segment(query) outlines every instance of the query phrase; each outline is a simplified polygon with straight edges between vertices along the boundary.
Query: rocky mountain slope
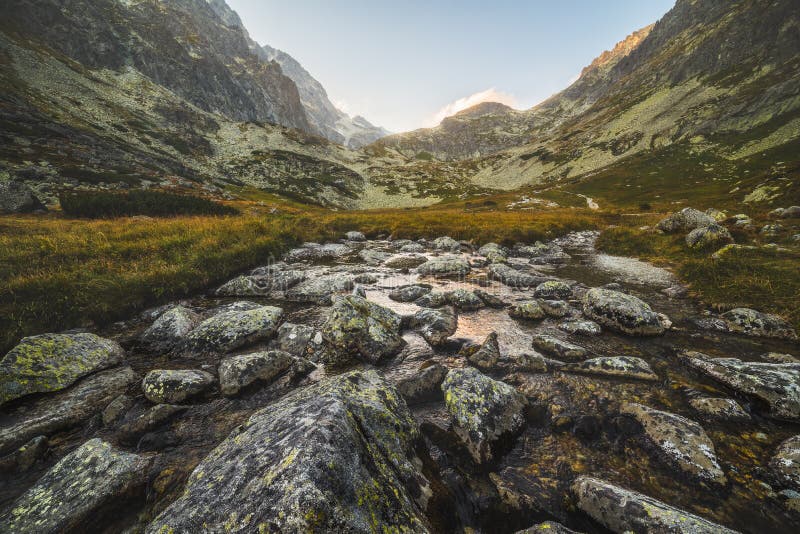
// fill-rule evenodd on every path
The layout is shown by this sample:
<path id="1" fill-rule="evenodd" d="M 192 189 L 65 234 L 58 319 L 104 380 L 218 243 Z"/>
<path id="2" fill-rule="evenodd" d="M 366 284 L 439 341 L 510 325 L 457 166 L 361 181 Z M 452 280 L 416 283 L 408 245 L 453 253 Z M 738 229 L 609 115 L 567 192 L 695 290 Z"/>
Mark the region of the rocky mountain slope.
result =
<path id="1" fill-rule="evenodd" d="M 792 0 L 725 2 L 706 0 L 681 0 L 655 25 L 635 33 L 610 52 L 600 56 L 571 87 L 530 110 L 517 112 L 492 107 L 489 114 L 456 116 L 434 129 L 386 138 L 368 149 L 383 155 L 392 167 L 383 175 L 386 184 L 402 182 L 409 194 L 417 194 L 438 179 L 463 182 L 471 189 L 483 187 L 514 189 L 520 186 L 594 180 L 593 176 L 605 169 L 623 169 L 635 158 L 637 169 L 652 170 L 680 161 L 671 171 L 672 188 L 685 191 L 699 180 L 727 180 L 732 190 L 743 175 L 763 174 L 765 180 L 798 174 L 797 157 L 800 133 L 800 13 Z M 415 188 L 414 177 L 422 164 L 418 161 L 420 152 L 444 163 L 426 163 L 424 185 Z M 633 179 L 632 186 L 648 187 L 646 175 Z M 791 180 L 773 187 L 791 187 Z"/>

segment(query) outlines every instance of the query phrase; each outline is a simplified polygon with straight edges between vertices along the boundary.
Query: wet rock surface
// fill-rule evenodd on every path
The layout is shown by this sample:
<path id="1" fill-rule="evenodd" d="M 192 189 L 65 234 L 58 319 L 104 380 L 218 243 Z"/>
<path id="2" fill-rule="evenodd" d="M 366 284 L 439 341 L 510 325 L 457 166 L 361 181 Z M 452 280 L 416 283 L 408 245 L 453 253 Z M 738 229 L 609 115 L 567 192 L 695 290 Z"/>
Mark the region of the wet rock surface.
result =
<path id="1" fill-rule="evenodd" d="M 665 329 L 661 318 L 647 304 L 637 297 L 616 291 L 602 288 L 593 288 L 586 293 L 584 305 L 584 313 L 591 318 L 602 325 L 630 335 L 655 335 L 662 334 Z"/>
<path id="2" fill-rule="evenodd" d="M 142 389 L 146 398 L 154 403 L 180 403 L 192 396 L 200 393 L 209 388 L 215 381 L 214 376 L 207 372 L 200 370 L 152 370 L 143 378 Z"/>
<path id="3" fill-rule="evenodd" d="M 61 390 L 24 395 L 0 405 L 0 518 L 59 461 L 94 437 L 120 452 L 149 460 L 140 474 L 145 481 L 75 520 L 72 531 L 195 531 L 206 522 L 209 531 L 369 531 L 395 528 L 408 531 L 509 533 L 535 527 L 594 533 L 611 531 L 724 531 L 722 525 L 749 533 L 798 531 L 800 489 L 778 471 L 791 460 L 794 448 L 781 446 L 796 435 L 800 406 L 797 363 L 785 356 L 800 354 L 796 342 L 776 324 L 743 319 L 740 333 L 727 319 L 680 291 L 662 291 L 681 285 L 669 271 L 629 258 L 597 255 L 592 248 L 597 232 L 579 232 L 545 243 L 502 246 L 448 241 L 438 250 L 431 241 L 347 241 L 299 246 L 281 261 L 254 269 L 243 277 L 259 280 L 257 290 L 209 291 L 91 332 L 125 347 L 123 360 L 81 375 Z M 212 385 L 189 396 L 154 405 L 141 389 L 144 378 L 153 370 L 192 370 L 214 376 Z M 664 437 L 687 427 L 695 434 L 680 456 L 657 445 L 640 422 L 620 408 L 634 403 L 688 420 L 687 426 L 665 424 Z M 639 299 L 606 322 L 583 304 L 588 293 L 600 289 Z M 682 468 L 705 445 L 695 421 L 709 439 L 726 484 Z M 571 487 L 588 476 L 604 482 L 602 513 L 580 501 Z M 413 254 L 415 263 L 442 262 L 459 266 L 446 275 L 399 261 Z M 533 341 L 549 338 L 584 349 L 586 353 L 561 354 Z M 641 314 L 646 329 L 662 326 L 661 335 L 631 335 Z M 464 377 L 448 386 L 460 399 L 446 399 L 444 384 L 450 375 Z M 325 328 L 333 313 L 342 319 Z M 393 299 L 413 285 L 408 296 Z"/>

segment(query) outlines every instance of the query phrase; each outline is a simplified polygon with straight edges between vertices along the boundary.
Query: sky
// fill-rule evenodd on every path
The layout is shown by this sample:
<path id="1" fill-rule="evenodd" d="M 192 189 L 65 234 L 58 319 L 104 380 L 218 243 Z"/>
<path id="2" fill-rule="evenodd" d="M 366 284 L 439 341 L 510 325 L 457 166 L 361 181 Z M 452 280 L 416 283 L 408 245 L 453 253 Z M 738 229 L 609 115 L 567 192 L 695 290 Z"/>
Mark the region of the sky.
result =
<path id="1" fill-rule="evenodd" d="M 251 37 L 261 44 L 267 44 L 291 54 L 324 86 L 332 103 L 350 115 L 362 115 L 374 124 L 399 132 L 433 126 L 446 116 L 482 101 L 498 101 L 519 109 L 527 109 L 568 86 L 593 59 L 632 32 L 661 18 L 672 6 L 675 0 L 428 0 L 226 0 L 238 12 Z"/>

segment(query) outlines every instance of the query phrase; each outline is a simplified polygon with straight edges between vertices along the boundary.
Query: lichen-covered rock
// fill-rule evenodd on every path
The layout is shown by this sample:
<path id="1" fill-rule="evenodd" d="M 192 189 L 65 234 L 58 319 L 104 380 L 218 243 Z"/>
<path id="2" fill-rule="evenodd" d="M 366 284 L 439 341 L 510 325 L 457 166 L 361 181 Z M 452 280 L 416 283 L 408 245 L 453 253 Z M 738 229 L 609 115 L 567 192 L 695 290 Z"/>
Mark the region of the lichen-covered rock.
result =
<path id="1" fill-rule="evenodd" d="M 800 435 L 796 435 L 787 439 L 780 444 L 769 464 L 770 469 L 782 487 L 788 487 L 796 490 L 800 490 Z"/>
<path id="2" fill-rule="evenodd" d="M 670 215 L 670 216 L 662 220 L 657 224 L 657 228 L 662 231 L 668 233 L 683 231 L 687 232 L 699 228 L 708 226 L 717 222 L 711 216 L 698 210 L 691 208 L 683 208 L 683 209 Z"/>
<path id="3" fill-rule="evenodd" d="M 425 340 L 432 346 L 440 346 L 447 342 L 447 339 L 456 332 L 458 324 L 456 312 L 451 308 L 445 307 L 437 309 L 422 309 L 416 312 L 411 321 L 411 326 L 418 329 Z"/>
<path id="4" fill-rule="evenodd" d="M 440 385 L 444 379 L 447 373 L 447 368 L 437 363 L 422 366 L 418 373 L 399 381 L 396 387 L 398 391 L 408 403 L 415 403 L 434 398 L 441 394 Z"/>
<path id="5" fill-rule="evenodd" d="M 444 292 L 432 291 L 424 295 L 413 301 L 415 305 L 426 308 L 439 308 L 448 304 L 448 300 L 446 295 Z"/>
<path id="6" fill-rule="evenodd" d="M 372 249 L 364 249 L 359 252 L 359 256 L 363 261 L 369 265 L 379 265 L 391 257 L 393 257 L 391 253 L 381 251 Z"/>
<path id="7" fill-rule="evenodd" d="M 419 437 L 416 423 L 399 395 L 374 371 L 355 371 L 324 379 L 317 384 L 291 393 L 253 415 L 200 463 L 190 477 L 183 495 L 156 518 L 146 531 L 151 534 L 195 531 L 198 525 L 211 532 L 275 532 L 373 532 L 378 531 L 427 532 L 429 527 L 423 513 L 430 491 L 427 480 L 416 469 L 415 444 Z"/>
<path id="8" fill-rule="evenodd" d="M 415 284 L 397 288 L 391 291 L 388 296 L 391 299 L 398 302 L 412 302 L 431 292 L 432 287 L 430 285 L 422 284 Z"/>
<path id="9" fill-rule="evenodd" d="M 200 370 L 183 369 L 181 370 L 153 370 L 147 373 L 142 382 L 142 389 L 146 398 L 154 403 L 179 403 L 208 389 L 214 382 L 214 376 L 207 372 Z"/>
<path id="10" fill-rule="evenodd" d="M 469 273 L 471 269 L 468 262 L 462 258 L 458 257 L 442 257 L 432 259 L 420 265 L 416 269 L 417 273 L 421 275 L 444 277 L 455 276 L 463 276 Z"/>
<path id="11" fill-rule="evenodd" d="M 478 254 L 485 257 L 490 263 L 505 263 L 507 260 L 507 251 L 497 243 L 487 243 L 478 250 Z"/>
<path id="12" fill-rule="evenodd" d="M 349 241 L 358 242 L 362 242 L 366 241 L 366 236 L 362 232 L 356 231 L 349 231 L 345 234 L 345 238 Z"/>
<path id="13" fill-rule="evenodd" d="M 123 394 L 118 396 L 106 406 L 102 413 L 102 418 L 103 424 L 107 426 L 112 424 L 123 418 L 134 404 L 134 399 L 127 395 Z"/>
<path id="14" fill-rule="evenodd" d="M 472 292 L 477 296 L 483 301 L 486 306 L 493 308 L 502 308 L 507 307 L 508 303 L 499 297 L 488 292 L 478 289 L 476 289 Z"/>
<path id="15" fill-rule="evenodd" d="M 533 287 L 548 280 L 548 277 L 537 275 L 533 275 L 523 272 L 501 263 L 494 263 L 489 266 L 488 271 L 489 277 L 493 280 L 499 281 L 508 286 L 521 289 Z"/>
<path id="16" fill-rule="evenodd" d="M 502 452 L 496 447 L 504 438 L 515 435 L 523 429 L 525 423 L 524 410 L 527 402 L 524 396 L 511 386 L 486 376 L 474 368 L 450 369 L 442 384 L 446 407 L 453 417 L 455 430 L 467 447 L 476 462 L 481 463 L 489 462 Z"/>
<path id="17" fill-rule="evenodd" d="M 557 280 L 551 280 L 542 283 L 537 286 L 534 291 L 534 295 L 538 298 L 547 299 L 566 299 L 572 296 L 572 288 L 565 282 Z"/>
<path id="18" fill-rule="evenodd" d="M 336 364 L 346 364 L 356 359 L 374 364 L 385 358 L 395 355 L 401 350 L 405 343 L 400 334 L 401 318 L 393 311 L 360 297 L 350 295 L 336 298 L 321 331 L 325 348 L 325 358 L 327 363 Z"/>
<path id="19" fill-rule="evenodd" d="M 295 302 L 312 303 L 323 305 L 330 304 L 334 295 L 350 292 L 355 286 L 354 275 L 347 273 L 336 272 L 317 276 L 311 277 L 286 291 L 285 296 L 286 300 Z"/>
<path id="20" fill-rule="evenodd" d="M 49 447 L 47 436 L 40 435 L 33 438 L 9 455 L 0 458 L 0 472 L 14 471 L 19 472 L 24 472 L 28 470 L 40 459 L 44 456 Z"/>
<path id="21" fill-rule="evenodd" d="M 516 303 L 511 306 L 508 311 L 509 316 L 519 319 L 528 320 L 538 320 L 546 317 L 546 313 L 538 301 L 534 300 L 529 300 Z"/>
<path id="22" fill-rule="evenodd" d="M 733 242 L 733 238 L 727 228 L 715 223 L 704 227 L 694 229 L 687 235 L 685 240 L 689 248 L 703 250 L 713 248 L 718 248 L 722 246 Z"/>
<path id="23" fill-rule="evenodd" d="M 697 352 L 685 352 L 681 359 L 688 365 L 742 394 L 755 398 L 765 403 L 768 409 L 767 415 L 777 419 L 800 421 L 800 365 L 757 362 L 747 362 L 732 358 L 712 358 Z"/>
<path id="24" fill-rule="evenodd" d="M 485 306 L 484 303 L 474 292 L 461 288 L 455 290 L 446 292 L 445 297 L 449 304 L 460 310 L 469 311 L 477 310 Z"/>
<path id="25" fill-rule="evenodd" d="M 587 357 L 589 353 L 587 349 L 569 342 L 561 340 L 552 336 L 538 334 L 533 336 L 532 343 L 534 348 L 547 354 L 561 359 L 572 360 L 581 360 Z"/>
<path id="26" fill-rule="evenodd" d="M 555 300 L 543 299 L 538 301 L 542 308 L 549 317 L 561 318 L 570 314 L 571 310 L 569 305 L 566 301 L 560 300 Z"/>
<path id="27" fill-rule="evenodd" d="M 793 340 L 797 338 L 796 332 L 790 323 L 778 316 L 764 313 L 754 310 L 746 308 L 736 308 L 726 312 L 721 315 L 721 319 L 725 322 L 730 331 L 751 336 L 776 338 Z"/>
<path id="28" fill-rule="evenodd" d="M 0 430 L 0 455 L 38 435 L 45 435 L 77 425 L 101 412 L 113 400 L 126 390 L 138 378 L 130 367 L 110 369 L 96 373 L 82 379 L 70 388 L 38 399 L 4 415 L 4 420 Z"/>
<path id="29" fill-rule="evenodd" d="M 425 248 L 422 244 L 416 243 L 408 243 L 403 245 L 399 247 L 399 252 L 408 253 L 420 253 L 424 252 Z"/>
<path id="30" fill-rule="evenodd" d="M 285 256 L 286 263 L 304 262 L 327 261 L 340 259 L 354 253 L 353 249 L 343 244 L 333 243 L 322 245 L 315 243 L 305 243 L 300 247 L 289 251 Z"/>
<path id="31" fill-rule="evenodd" d="M 279 327 L 276 338 L 272 343 L 271 347 L 288 353 L 294 356 L 307 358 L 312 361 L 317 361 L 324 345 L 321 332 L 308 325 L 289 323 L 284 323 Z"/>
<path id="32" fill-rule="evenodd" d="M 636 297 L 612 290 L 601 288 L 592 288 L 586 294 L 584 302 L 584 313 L 589 317 L 602 325 L 629 335 L 638 335 L 645 336 L 662 334 L 665 329 L 662 317 L 651 309 L 649 305 Z"/>
<path id="33" fill-rule="evenodd" d="M 485 370 L 494 368 L 500 359 L 500 350 L 496 332 L 491 332 L 478 350 L 468 356 L 468 360 L 472 365 Z"/>
<path id="34" fill-rule="evenodd" d="M 271 290 L 271 282 L 269 276 L 262 276 L 242 275 L 231 280 L 219 287 L 214 293 L 219 296 L 265 296 L 269 294 Z"/>
<path id="35" fill-rule="evenodd" d="M 178 415 L 187 411 L 189 407 L 184 405 L 165 404 L 161 403 L 150 407 L 137 417 L 120 426 L 119 431 L 119 435 L 124 442 L 132 443 L 136 443 L 142 435 L 165 424 L 174 419 Z"/>
<path id="36" fill-rule="evenodd" d="M 185 337 L 188 348 L 206 351 L 227 352 L 254 342 L 271 338 L 277 330 L 279 322 L 283 316 L 283 309 L 271 306 L 263 306 L 252 309 L 239 311 L 233 310 L 217 314 L 202 322 Z"/>
<path id="37" fill-rule="evenodd" d="M 588 476 L 579 476 L 572 485 L 572 491 L 576 498 L 578 508 L 602 525 L 614 532 L 706 534 L 738 534 L 732 530 L 652 498 L 646 495 L 616 486 L 608 482 Z"/>
<path id="38" fill-rule="evenodd" d="M 726 212 L 713 208 L 708 208 L 705 212 L 705 214 L 712 218 L 715 222 L 721 222 L 727 219 L 727 215 Z"/>
<path id="39" fill-rule="evenodd" d="M 237 395 L 242 389 L 258 381 L 268 383 L 282 373 L 290 368 L 294 361 L 289 353 L 281 351 L 268 351 L 228 357 L 222 360 L 219 367 L 219 377 L 221 390 L 224 395 L 229 396 Z"/>
<path id="40" fill-rule="evenodd" d="M 729 398 L 712 397 L 697 397 L 689 400 L 690 406 L 704 419 L 710 421 L 746 422 L 751 420 L 749 414 L 743 409 L 739 403 L 734 400 Z"/>
<path id="41" fill-rule="evenodd" d="M 560 368 L 563 371 L 593 375 L 629 379 L 645 380 L 654 381 L 659 379 L 658 375 L 654 372 L 646 361 L 640 358 L 628 356 L 605 356 L 588 359 L 581 362 L 568 364 Z"/>
<path id="42" fill-rule="evenodd" d="M 434 239 L 433 244 L 434 249 L 443 251 L 456 252 L 460 251 L 461 246 L 459 242 L 455 240 L 448 236 L 445 236 Z"/>
<path id="43" fill-rule="evenodd" d="M 384 266 L 393 269 L 412 269 L 428 261 L 425 256 L 418 254 L 403 254 L 399 255 L 396 255 L 389 258 L 384 262 Z"/>
<path id="44" fill-rule="evenodd" d="M 777 237 L 781 234 L 784 228 L 781 224 L 766 224 L 759 230 L 759 234 L 764 237 L 771 238 Z"/>
<path id="45" fill-rule="evenodd" d="M 566 527 L 559 523 L 551 521 L 547 521 L 516 532 L 515 534 L 579 534 L 579 533 Z"/>
<path id="46" fill-rule="evenodd" d="M 45 206 L 37 197 L 34 191 L 27 185 L 20 182 L 4 180 L 0 180 L 0 214 L 19 213 L 28 213 L 40 210 L 46 210 Z"/>
<path id="47" fill-rule="evenodd" d="M 682 416 L 654 409 L 637 403 L 625 402 L 620 409 L 620 413 L 631 416 L 642 425 L 645 434 L 658 456 L 662 458 L 669 464 L 691 477 L 700 481 L 723 485 L 728 482 L 717 460 L 713 443 L 700 425 Z"/>
<path id="48" fill-rule="evenodd" d="M 602 333 L 601 327 L 593 321 L 587 320 L 570 320 L 559 324 L 558 328 L 563 331 L 572 334 L 587 336 L 596 336 Z"/>
<path id="49" fill-rule="evenodd" d="M 77 333 L 75 334 L 45 334 L 23 338 L 17 346 L 10 350 L 0 362 L 0 404 L 29 394 L 54 392 L 66 388 L 85 375 L 114 366 L 122 362 L 125 355 L 124 351 L 118 343 L 90 333 Z"/>
<path id="50" fill-rule="evenodd" d="M 770 352 L 765 354 L 761 357 L 765 360 L 772 363 L 796 363 L 800 364 L 800 359 L 790 354 L 784 353 Z"/>
<path id="51" fill-rule="evenodd" d="M 152 325 L 145 330 L 141 336 L 142 343 L 151 351 L 167 351 L 177 346 L 200 321 L 200 317 L 195 313 L 184 306 L 178 305 L 168 310 L 162 314 L 154 321 Z"/>
<path id="52" fill-rule="evenodd" d="M 90 440 L 60 460 L 32 487 L 12 504 L 7 513 L 0 517 L 0 531 L 20 534 L 77 531 L 89 532 L 94 527 L 101 527 L 94 520 L 104 508 L 146 481 L 149 460 L 137 455 L 117 450 L 107 443 L 96 438 Z"/>

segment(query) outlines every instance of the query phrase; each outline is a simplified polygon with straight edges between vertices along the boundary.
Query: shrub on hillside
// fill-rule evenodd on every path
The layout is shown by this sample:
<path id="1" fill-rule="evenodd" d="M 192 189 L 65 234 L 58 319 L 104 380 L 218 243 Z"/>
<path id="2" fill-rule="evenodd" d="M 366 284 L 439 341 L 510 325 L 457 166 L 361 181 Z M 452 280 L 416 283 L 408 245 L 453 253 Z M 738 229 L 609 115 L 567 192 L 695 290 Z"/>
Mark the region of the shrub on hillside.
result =
<path id="1" fill-rule="evenodd" d="M 239 213 L 236 209 L 210 200 L 194 196 L 176 194 L 159 191 L 149 191 L 137 190 L 123 193 L 113 192 L 69 192 L 60 194 L 60 202 L 62 209 L 66 214 L 77 217 L 94 218 L 107 218 L 138 215 L 165 217 L 184 215 L 233 215 Z"/>

